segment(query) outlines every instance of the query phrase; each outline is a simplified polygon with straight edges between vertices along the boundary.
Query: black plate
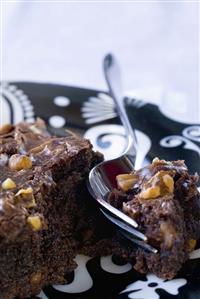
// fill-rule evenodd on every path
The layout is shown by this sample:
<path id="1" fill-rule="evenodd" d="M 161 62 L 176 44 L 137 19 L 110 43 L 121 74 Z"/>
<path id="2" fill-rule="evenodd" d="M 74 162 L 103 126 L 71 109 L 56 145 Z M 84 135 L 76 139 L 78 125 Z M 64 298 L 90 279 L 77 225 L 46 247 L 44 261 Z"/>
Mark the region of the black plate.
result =
<path id="1" fill-rule="evenodd" d="M 126 142 L 123 129 L 117 116 L 112 100 L 105 92 L 65 86 L 61 85 L 17 82 L 3 84 L 1 97 L 3 105 L 3 122 L 11 122 L 16 123 L 23 120 L 31 122 L 38 116 L 44 119 L 53 133 L 60 135 L 65 134 L 65 130 L 69 129 L 90 139 L 95 148 L 103 152 L 107 159 L 118 156 L 124 151 Z M 193 258 L 185 265 L 177 277 L 171 281 L 164 281 L 151 274 L 147 275 L 141 275 L 130 269 L 130 265 L 126 265 L 112 257 L 105 257 L 93 258 L 82 256 L 77 256 L 78 267 L 72 275 L 71 283 L 61 286 L 49 286 L 37 298 L 50 299 L 115 299 L 119 298 L 146 299 L 178 299 L 195 299 L 200 298 L 200 249 L 192 253 Z M 184 159 L 191 173 L 200 172 L 200 124 L 184 124 L 169 118 L 163 114 L 157 106 L 137 99 L 126 98 L 125 103 L 130 120 L 136 130 L 137 136 L 139 142 L 140 164 L 143 165 L 157 156 L 167 160 Z"/>

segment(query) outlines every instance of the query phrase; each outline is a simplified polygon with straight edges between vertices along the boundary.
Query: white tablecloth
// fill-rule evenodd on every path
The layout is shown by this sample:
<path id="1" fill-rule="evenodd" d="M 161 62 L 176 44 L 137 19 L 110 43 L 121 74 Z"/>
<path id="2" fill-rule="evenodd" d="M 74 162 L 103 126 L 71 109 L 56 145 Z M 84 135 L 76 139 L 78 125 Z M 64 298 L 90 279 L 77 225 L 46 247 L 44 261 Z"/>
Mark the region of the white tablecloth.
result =
<path id="1" fill-rule="evenodd" d="M 3 2 L 3 80 L 18 80 L 55 82 L 78 86 L 105 89 L 106 87 L 102 72 L 102 59 L 105 53 L 112 52 L 118 57 L 123 71 L 124 88 L 126 92 L 158 103 L 163 106 L 167 114 L 178 119 L 195 122 L 200 121 L 200 99 L 198 85 L 199 64 L 198 59 L 199 52 L 198 19 L 198 3 L 184 2 L 170 3 L 163 1 L 157 4 L 150 1 L 127 3 L 120 1 L 113 3 L 87 3 L 83 1 L 76 3 L 51 3 L 47 1 L 42 3 L 35 3 L 27 0 L 27 2 L 9 3 Z"/>

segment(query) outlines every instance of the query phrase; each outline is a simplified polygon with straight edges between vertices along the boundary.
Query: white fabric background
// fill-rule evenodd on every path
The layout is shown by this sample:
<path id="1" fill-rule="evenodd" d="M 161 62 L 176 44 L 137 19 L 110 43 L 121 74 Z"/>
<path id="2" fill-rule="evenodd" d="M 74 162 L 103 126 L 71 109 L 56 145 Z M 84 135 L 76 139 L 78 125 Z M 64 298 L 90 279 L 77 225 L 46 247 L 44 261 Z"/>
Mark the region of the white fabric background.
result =
<path id="1" fill-rule="evenodd" d="M 102 59 L 105 53 L 112 52 L 119 58 L 123 72 L 123 78 L 125 91 L 156 102 L 160 103 L 168 115 L 187 121 L 200 121 L 200 98 L 198 86 L 199 82 L 199 4 L 192 2 L 184 3 L 180 1 L 175 3 L 168 3 L 164 1 L 157 3 L 150 2 L 152 1 L 127 3 L 120 1 L 113 3 L 86 3 L 82 0 L 78 3 L 36 3 L 27 0 L 27 2 L 9 3 L 3 2 L 3 78 L 7 80 L 17 80 L 55 82 L 78 86 L 105 89 L 106 87 L 102 73 Z"/>

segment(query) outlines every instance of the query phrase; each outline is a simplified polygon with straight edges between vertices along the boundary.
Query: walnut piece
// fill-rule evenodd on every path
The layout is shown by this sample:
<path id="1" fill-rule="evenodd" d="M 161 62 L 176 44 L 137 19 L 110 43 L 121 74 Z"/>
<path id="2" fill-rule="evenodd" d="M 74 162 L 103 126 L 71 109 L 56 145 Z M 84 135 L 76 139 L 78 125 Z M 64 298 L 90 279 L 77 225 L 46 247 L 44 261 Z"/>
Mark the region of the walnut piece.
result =
<path id="1" fill-rule="evenodd" d="M 159 197 L 161 193 L 160 188 L 159 186 L 154 186 L 150 187 L 141 191 L 139 196 L 144 199 L 153 199 L 158 197 L 158 195 Z"/>
<path id="2" fill-rule="evenodd" d="M 9 168 L 12 170 L 16 170 L 18 171 L 24 169 L 30 169 L 32 166 L 32 162 L 29 157 L 25 155 L 15 154 L 11 156 L 9 160 Z"/>
<path id="3" fill-rule="evenodd" d="M 138 180 L 138 176 L 134 174 L 130 173 L 131 174 L 121 174 L 116 177 L 118 187 L 123 191 L 125 191 L 125 192 L 132 188 L 137 181 Z"/>
<path id="4" fill-rule="evenodd" d="M 16 188 L 16 184 L 15 183 L 12 179 L 8 178 L 7 179 L 3 181 L 2 186 L 2 187 L 4 190 L 8 190 Z"/>
<path id="5" fill-rule="evenodd" d="M 172 194 L 174 191 L 174 181 L 172 176 L 166 171 L 160 171 L 158 172 L 146 182 L 145 182 L 139 195 L 140 198 L 147 199 L 151 199 L 156 198 L 160 196 L 164 196 L 170 194 Z"/>
<path id="6" fill-rule="evenodd" d="M 36 216 L 29 216 L 27 219 L 27 223 L 31 226 L 33 230 L 38 231 L 42 228 L 42 224 L 41 220 L 39 216 L 35 215 Z"/>
<path id="7" fill-rule="evenodd" d="M 10 124 L 5 124 L 1 126 L 0 127 L 0 135 L 3 135 L 8 133 L 12 130 L 13 126 Z"/>
<path id="8" fill-rule="evenodd" d="M 160 159 L 157 157 L 156 157 L 152 160 L 152 164 L 154 164 L 160 162 Z"/>
<path id="9" fill-rule="evenodd" d="M 165 174 L 162 178 L 164 183 L 168 189 L 169 193 L 173 193 L 174 191 L 174 181 L 172 177 L 168 174 Z"/>
<path id="10" fill-rule="evenodd" d="M 31 276 L 31 279 L 30 280 L 31 284 L 39 284 L 41 282 L 42 278 L 42 273 L 40 272 L 35 272 L 37 273 L 33 273 Z"/>
<path id="11" fill-rule="evenodd" d="M 189 250 L 190 252 L 194 250 L 196 246 L 197 242 L 195 239 L 190 239 L 189 242 L 188 246 L 189 244 Z"/>
<path id="12" fill-rule="evenodd" d="M 164 243 L 167 248 L 171 248 L 173 244 L 173 240 L 177 239 L 176 238 L 176 233 L 174 228 L 171 223 L 166 222 L 162 222 L 160 226 L 160 230 L 162 234 L 164 239 Z"/>
<path id="13" fill-rule="evenodd" d="M 32 125 L 31 127 L 30 125 L 30 129 L 33 133 L 37 134 L 41 134 L 41 130 L 39 129 L 34 125 Z"/>
<path id="14" fill-rule="evenodd" d="M 16 203 L 22 202 L 23 200 L 24 206 L 24 207 L 28 208 L 32 208 L 36 206 L 35 197 L 34 199 L 33 193 L 33 189 L 30 187 L 29 187 L 25 189 L 20 189 L 15 195 L 15 199 Z"/>
<path id="15" fill-rule="evenodd" d="M 156 157 L 152 160 L 152 164 L 155 165 L 160 165 L 158 164 L 163 165 L 171 165 L 172 164 L 171 161 L 167 161 L 163 159 L 158 159 L 160 158 Z"/>

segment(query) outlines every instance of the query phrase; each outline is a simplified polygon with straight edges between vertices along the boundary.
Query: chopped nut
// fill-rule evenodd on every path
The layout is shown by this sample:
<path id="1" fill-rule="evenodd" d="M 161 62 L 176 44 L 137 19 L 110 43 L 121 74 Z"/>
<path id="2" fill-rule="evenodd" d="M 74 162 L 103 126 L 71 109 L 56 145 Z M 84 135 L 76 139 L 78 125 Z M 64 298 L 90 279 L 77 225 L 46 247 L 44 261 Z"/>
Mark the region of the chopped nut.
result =
<path id="1" fill-rule="evenodd" d="M 159 162 L 161 160 L 157 157 L 155 157 L 152 161 L 153 164 Z"/>
<path id="2" fill-rule="evenodd" d="M 121 174 L 116 177 L 118 187 L 122 190 L 125 191 L 127 191 L 134 186 L 134 185 L 137 181 L 138 180 L 138 176 L 134 174 Z"/>
<path id="3" fill-rule="evenodd" d="M 34 125 L 32 125 L 31 127 L 30 125 L 30 129 L 33 133 L 37 134 L 41 134 L 41 130 L 39 129 Z"/>
<path id="4" fill-rule="evenodd" d="M 24 197 L 24 195 L 30 195 L 31 194 L 32 196 L 33 190 L 31 187 L 29 187 L 25 189 L 21 189 L 16 193 L 15 197 L 22 195 L 20 196 Z"/>
<path id="5" fill-rule="evenodd" d="M 41 229 L 42 225 L 42 224 L 41 220 L 39 216 L 30 216 L 27 218 L 27 222 L 34 230 L 39 231 Z"/>
<path id="6" fill-rule="evenodd" d="M 172 177 L 168 174 L 165 174 L 163 177 L 163 181 L 164 183 L 167 187 L 170 193 L 173 193 L 174 189 L 174 181 Z"/>
<path id="7" fill-rule="evenodd" d="M 31 154 L 36 154 L 43 151 L 46 146 L 48 147 L 48 146 L 50 142 L 49 140 L 46 141 L 37 146 L 33 148 L 29 151 Z M 52 142 L 52 139 L 51 140 Z"/>
<path id="8" fill-rule="evenodd" d="M 160 196 L 164 196 L 170 194 L 172 194 L 174 190 L 174 182 L 171 171 L 169 175 L 169 171 L 161 171 L 163 170 L 159 171 L 144 184 L 141 192 L 140 195 L 141 198 L 148 199 L 156 198 Z"/>
<path id="9" fill-rule="evenodd" d="M 42 273 L 41 272 L 37 272 L 33 274 L 32 274 L 30 282 L 32 283 L 30 284 L 39 284 L 41 281 L 42 277 Z"/>
<path id="10" fill-rule="evenodd" d="M 9 160 L 9 165 L 10 169 L 20 171 L 18 170 L 26 169 L 30 169 L 32 166 L 32 162 L 29 157 L 25 155 L 15 154 L 16 155 L 12 155 Z"/>
<path id="11" fill-rule="evenodd" d="M 8 178 L 4 181 L 3 180 L 2 187 L 4 190 L 7 190 L 16 188 L 16 184 L 15 183 L 12 179 Z"/>
<path id="12" fill-rule="evenodd" d="M 170 223 L 166 222 L 162 222 L 160 226 L 160 230 L 163 235 L 165 243 L 165 246 L 166 244 L 167 248 L 171 248 L 173 244 L 173 239 L 174 241 L 176 237 L 176 233 L 174 228 Z"/>
<path id="13" fill-rule="evenodd" d="M 36 206 L 35 199 L 33 195 L 33 189 L 30 187 L 26 188 L 28 189 L 20 189 L 15 195 L 15 200 L 17 203 L 22 201 L 26 204 L 24 206 L 27 208 L 32 208 Z"/>
<path id="14" fill-rule="evenodd" d="M 189 242 L 189 250 L 190 252 L 193 251 L 196 246 L 197 242 L 195 239 L 190 239 Z"/>
<path id="15" fill-rule="evenodd" d="M 10 132 L 12 130 L 13 126 L 10 124 L 5 124 L 1 126 L 0 127 L 0 135 L 6 134 Z"/>
<path id="16" fill-rule="evenodd" d="M 158 186 L 153 186 L 151 187 L 150 187 L 141 191 L 140 193 L 140 197 L 144 199 L 152 199 L 158 197 L 160 194 L 160 187 Z"/>

